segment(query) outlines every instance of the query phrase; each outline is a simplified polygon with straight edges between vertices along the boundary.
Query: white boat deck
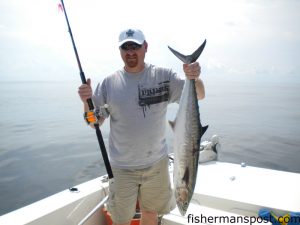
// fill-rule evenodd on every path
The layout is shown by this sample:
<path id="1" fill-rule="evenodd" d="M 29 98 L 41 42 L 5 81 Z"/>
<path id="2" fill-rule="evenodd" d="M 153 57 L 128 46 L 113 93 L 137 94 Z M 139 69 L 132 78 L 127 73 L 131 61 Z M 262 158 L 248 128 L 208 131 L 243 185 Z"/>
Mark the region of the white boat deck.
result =
<path id="1" fill-rule="evenodd" d="M 221 210 L 211 208 L 204 206 L 200 206 L 194 203 L 191 203 L 187 212 L 185 216 L 181 216 L 179 211 L 176 207 L 170 214 L 164 216 L 162 220 L 162 225 L 171 225 L 204 224 L 261 224 L 262 221 L 256 216 L 246 216 L 228 212 Z M 266 222 L 262 223 L 267 225 L 272 223 Z"/>
<path id="2" fill-rule="evenodd" d="M 193 199 L 185 216 L 183 218 L 177 209 L 173 210 L 170 214 L 164 216 L 162 224 L 172 225 L 187 224 L 261 224 L 262 222 L 258 216 L 258 211 L 263 208 L 271 210 L 278 215 L 283 215 L 287 212 L 300 212 L 300 174 L 248 166 L 243 166 L 236 164 L 212 161 L 198 166 L 198 178 L 194 193 Z"/>
<path id="3" fill-rule="evenodd" d="M 76 186 L 79 190 L 76 192 L 72 192 L 68 190 L 65 190 L 56 194 L 19 209 L 4 215 L 0 217 L 0 225 L 77 225 L 101 200 L 107 193 L 108 183 L 102 183 L 103 177 L 94 179 Z M 104 216 L 99 216 L 100 212 L 95 214 L 92 218 L 85 223 L 85 225 L 100 225 L 105 224 Z"/>
<path id="4" fill-rule="evenodd" d="M 300 174 L 248 166 L 244 167 L 240 165 L 236 164 L 220 162 L 210 162 L 202 165 L 201 164 L 198 170 L 199 176 L 195 189 L 194 200 L 201 204 L 212 208 L 216 208 L 230 212 L 250 216 L 257 215 L 258 209 L 265 208 L 271 209 L 279 214 L 282 214 L 286 212 L 300 212 Z"/>
<path id="5" fill-rule="evenodd" d="M 193 199 L 185 216 L 181 216 L 176 208 L 169 214 L 164 216 L 162 220 L 162 224 L 176 225 L 181 224 L 233 224 L 234 221 L 239 220 L 236 224 L 255 224 L 254 220 L 259 223 L 258 218 L 258 211 L 262 208 L 268 208 L 278 215 L 283 215 L 288 212 L 300 212 L 300 174 L 247 166 L 242 168 L 241 165 L 221 162 L 208 162 L 210 163 L 200 164 L 198 171 L 198 176 Z M 102 178 L 98 178 L 77 186 L 79 192 L 72 192 L 66 190 L 30 205 L 2 216 L 0 216 L 0 225 L 76 225 L 107 195 L 108 182 L 102 182 Z M 84 225 L 99 225 L 106 224 L 104 215 L 97 211 Z"/>

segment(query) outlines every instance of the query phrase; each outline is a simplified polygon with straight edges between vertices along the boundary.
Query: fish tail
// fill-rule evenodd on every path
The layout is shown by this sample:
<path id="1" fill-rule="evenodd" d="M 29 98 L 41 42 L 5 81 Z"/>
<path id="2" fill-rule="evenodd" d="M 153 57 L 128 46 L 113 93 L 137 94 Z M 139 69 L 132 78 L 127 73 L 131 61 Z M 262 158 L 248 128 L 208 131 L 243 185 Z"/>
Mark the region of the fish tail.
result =
<path id="1" fill-rule="evenodd" d="M 203 43 L 201 45 L 193 54 L 189 55 L 184 55 L 175 50 L 169 46 L 168 47 L 173 54 L 183 62 L 186 63 L 192 63 L 196 61 L 198 59 L 202 52 L 206 44 L 206 38 Z"/>

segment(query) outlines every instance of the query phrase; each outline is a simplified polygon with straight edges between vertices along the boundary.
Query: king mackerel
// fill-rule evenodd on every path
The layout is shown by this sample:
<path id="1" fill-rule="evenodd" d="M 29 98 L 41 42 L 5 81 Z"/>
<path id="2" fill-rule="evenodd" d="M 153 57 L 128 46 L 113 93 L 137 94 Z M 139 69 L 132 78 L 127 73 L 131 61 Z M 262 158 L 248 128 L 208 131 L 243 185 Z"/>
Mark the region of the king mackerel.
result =
<path id="1" fill-rule="evenodd" d="M 200 150 L 200 143 L 202 135 L 204 134 L 208 127 L 208 126 L 203 127 L 201 124 L 200 119 L 199 107 L 197 97 L 195 85 L 195 80 L 186 79 L 179 103 L 179 108 L 174 122 L 169 122 L 174 132 L 174 164 L 173 179 L 176 203 L 181 214 L 185 215 L 193 195 L 196 182 Z M 170 47 L 169 48 L 175 56 L 185 63 L 193 63 L 198 59 L 206 44 L 206 39 L 201 46 L 191 55 L 184 55 L 176 51 Z"/>

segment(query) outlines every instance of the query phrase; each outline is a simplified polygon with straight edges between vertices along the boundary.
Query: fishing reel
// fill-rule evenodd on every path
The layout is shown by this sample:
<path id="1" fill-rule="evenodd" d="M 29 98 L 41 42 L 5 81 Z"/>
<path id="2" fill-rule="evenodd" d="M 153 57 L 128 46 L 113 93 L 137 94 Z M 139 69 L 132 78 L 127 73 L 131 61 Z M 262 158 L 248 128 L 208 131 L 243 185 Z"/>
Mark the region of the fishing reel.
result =
<path id="1" fill-rule="evenodd" d="M 94 111 L 87 111 L 89 112 L 84 112 L 84 119 L 88 125 L 93 124 L 99 123 L 98 122 L 98 117 Z"/>
<path id="2" fill-rule="evenodd" d="M 98 124 L 99 122 L 100 117 L 105 117 L 103 112 L 100 110 L 103 109 L 105 110 L 105 114 L 109 113 L 108 112 L 108 105 L 106 104 L 102 106 L 100 106 L 100 109 L 93 110 L 87 111 L 89 112 L 84 112 L 84 119 L 88 125 L 93 124 Z"/>

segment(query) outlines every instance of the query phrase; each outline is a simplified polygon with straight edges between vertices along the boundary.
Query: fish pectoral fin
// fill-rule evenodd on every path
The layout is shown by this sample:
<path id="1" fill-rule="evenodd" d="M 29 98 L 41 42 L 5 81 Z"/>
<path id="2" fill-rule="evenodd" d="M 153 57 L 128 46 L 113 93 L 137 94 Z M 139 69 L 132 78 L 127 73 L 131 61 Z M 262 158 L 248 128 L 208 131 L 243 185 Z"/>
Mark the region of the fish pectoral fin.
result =
<path id="1" fill-rule="evenodd" d="M 172 129 L 173 131 L 175 127 L 175 121 L 168 121 Z"/>
<path id="2" fill-rule="evenodd" d="M 184 185 L 188 185 L 189 181 L 189 174 L 190 176 L 189 171 L 189 169 L 190 168 L 186 167 L 183 178 L 182 177 L 182 181 L 186 184 Z"/>

